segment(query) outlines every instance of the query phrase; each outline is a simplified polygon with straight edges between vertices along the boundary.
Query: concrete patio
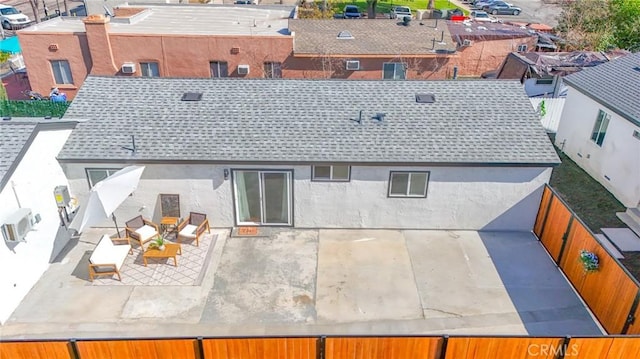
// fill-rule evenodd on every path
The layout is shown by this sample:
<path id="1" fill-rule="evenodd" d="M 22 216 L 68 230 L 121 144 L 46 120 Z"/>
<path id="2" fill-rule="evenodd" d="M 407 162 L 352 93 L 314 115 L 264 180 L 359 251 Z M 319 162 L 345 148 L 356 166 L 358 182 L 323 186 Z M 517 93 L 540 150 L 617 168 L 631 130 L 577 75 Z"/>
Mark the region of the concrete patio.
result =
<path id="1" fill-rule="evenodd" d="M 217 236 L 207 260 L 201 285 L 91 285 L 86 272 L 86 257 L 105 230 L 91 229 L 69 247 L 40 279 L 0 331 L 1 338 L 63 338 L 192 336 L 249 336 L 270 335 L 369 334 L 385 335 L 426 334 L 594 335 L 603 334 L 576 294 L 532 234 L 516 232 L 357 230 L 316 230 L 282 229 L 267 237 L 229 237 L 229 229 L 212 229 L 212 234 Z"/>

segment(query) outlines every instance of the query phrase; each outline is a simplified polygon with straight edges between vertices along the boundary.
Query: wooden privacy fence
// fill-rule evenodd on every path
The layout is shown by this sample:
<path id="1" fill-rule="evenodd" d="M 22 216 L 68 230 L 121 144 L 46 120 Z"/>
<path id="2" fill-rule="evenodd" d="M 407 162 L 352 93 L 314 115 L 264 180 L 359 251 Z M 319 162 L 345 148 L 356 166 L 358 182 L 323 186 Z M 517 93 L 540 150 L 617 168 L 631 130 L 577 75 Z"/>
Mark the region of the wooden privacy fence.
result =
<path id="1" fill-rule="evenodd" d="M 348 359 L 471 359 L 522 358 L 551 359 L 561 358 L 582 359 L 612 359 L 640 357 L 640 336 L 616 336 L 582 338 L 562 337 L 464 337 L 433 336 L 429 337 L 414 336 L 410 337 L 316 337 L 294 338 L 175 338 L 141 339 L 72 340 L 64 341 L 0 341 L 0 358 L 23 359 L 147 359 Z"/>
<path id="2" fill-rule="evenodd" d="M 640 299 L 640 287 L 638 283 L 620 262 L 608 252 L 593 234 L 557 194 L 547 185 L 544 190 L 541 203 L 534 227 L 534 231 L 555 262 L 562 270 L 588 306 L 609 334 L 640 334 L 640 320 L 635 320 L 639 315 L 638 303 Z M 582 249 L 595 253 L 599 260 L 599 269 L 594 272 L 585 272 L 579 257 Z"/>

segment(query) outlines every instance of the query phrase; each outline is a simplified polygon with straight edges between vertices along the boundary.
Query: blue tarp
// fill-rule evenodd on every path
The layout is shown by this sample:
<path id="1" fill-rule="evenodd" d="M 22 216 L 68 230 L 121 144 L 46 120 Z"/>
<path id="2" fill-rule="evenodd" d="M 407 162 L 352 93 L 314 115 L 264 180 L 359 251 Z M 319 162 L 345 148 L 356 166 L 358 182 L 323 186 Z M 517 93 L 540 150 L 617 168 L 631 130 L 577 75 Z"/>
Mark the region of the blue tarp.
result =
<path id="1" fill-rule="evenodd" d="M 8 52 L 13 53 L 19 53 L 21 52 L 21 48 L 17 36 L 13 36 L 0 41 L 0 51 Z"/>

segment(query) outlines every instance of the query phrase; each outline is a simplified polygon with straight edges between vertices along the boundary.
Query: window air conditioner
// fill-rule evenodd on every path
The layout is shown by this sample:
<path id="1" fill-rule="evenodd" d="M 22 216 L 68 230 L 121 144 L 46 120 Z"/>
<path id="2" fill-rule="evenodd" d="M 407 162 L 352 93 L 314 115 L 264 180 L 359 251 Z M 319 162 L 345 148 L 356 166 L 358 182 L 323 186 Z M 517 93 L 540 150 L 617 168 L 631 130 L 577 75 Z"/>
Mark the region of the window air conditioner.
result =
<path id="1" fill-rule="evenodd" d="M 472 45 L 472 41 L 468 39 L 464 39 L 463 42 L 463 46 L 470 46 Z"/>
<path id="2" fill-rule="evenodd" d="M 250 70 L 250 69 L 249 65 L 238 65 L 237 71 L 239 75 L 248 75 Z"/>
<path id="3" fill-rule="evenodd" d="M 346 63 L 346 70 L 354 71 L 355 70 L 359 70 L 360 68 L 360 62 L 357 60 L 347 60 Z"/>
<path id="4" fill-rule="evenodd" d="M 33 220 L 31 209 L 25 208 L 21 208 L 5 220 L 2 226 L 2 233 L 6 242 L 13 242 L 24 241 L 27 234 L 32 228 Z"/>
<path id="5" fill-rule="evenodd" d="M 136 64 L 134 63 L 124 63 L 121 68 L 121 72 L 127 74 L 131 74 L 136 72 Z"/>

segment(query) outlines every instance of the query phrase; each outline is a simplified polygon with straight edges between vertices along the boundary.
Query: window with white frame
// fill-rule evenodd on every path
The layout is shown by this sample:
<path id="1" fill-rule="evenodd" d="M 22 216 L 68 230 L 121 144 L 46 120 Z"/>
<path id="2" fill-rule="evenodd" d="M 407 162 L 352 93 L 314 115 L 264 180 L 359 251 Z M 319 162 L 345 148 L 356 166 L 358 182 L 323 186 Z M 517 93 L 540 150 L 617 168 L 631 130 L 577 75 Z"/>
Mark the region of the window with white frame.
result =
<path id="1" fill-rule="evenodd" d="M 55 84 L 73 84 L 73 80 L 70 68 L 69 62 L 66 60 L 52 60 L 51 63 L 52 70 L 55 82 Z"/>
<path id="2" fill-rule="evenodd" d="M 267 78 L 282 78 L 282 74 L 281 63 L 279 62 L 265 62 L 264 65 L 264 77 Z"/>
<path id="3" fill-rule="evenodd" d="M 383 79 L 392 79 L 396 80 L 401 79 L 406 79 L 406 64 L 402 63 L 394 62 L 387 63 L 383 63 Z"/>
<path id="4" fill-rule="evenodd" d="M 317 181 L 350 181 L 350 166 L 346 165 L 316 165 L 312 167 L 312 180 Z"/>
<path id="5" fill-rule="evenodd" d="M 86 171 L 88 183 L 90 188 L 91 188 L 97 183 L 103 180 L 109 176 L 120 170 L 121 169 L 115 168 L 87 168 Z"/>
<path id="6" fill-rule="evenodd" d="M 607 128 L 610 120 L 610 115 L 601 110 L 600 110 L 592 131 L 591 140 L 595 142 L 598 146 L 602 146 L 606 133 Z"/>
<path id="7" fill-rule="evenodd" d="M 214 61 L 210 62 L 210 67 L 211 77 L 213 78 L 217 78 L 228 77 L 228 66 L 227 62 L 217 61 Z"/>
<path id="8" fill-rule="evenodd" d="M 158 77 L 160 76 L 159 71 L 159 66 L 157 62 L 141 62 L 140 65 L 141 71 L 141 75 L 144 77 Z"/>
<path id="9" fill-rule="evenodd" d="M 401 172 L 391 172 L 390 175 L 388 197 L 409 197 L 424 198 L 427 194 L 427 186 L 430 172 Z"/>

